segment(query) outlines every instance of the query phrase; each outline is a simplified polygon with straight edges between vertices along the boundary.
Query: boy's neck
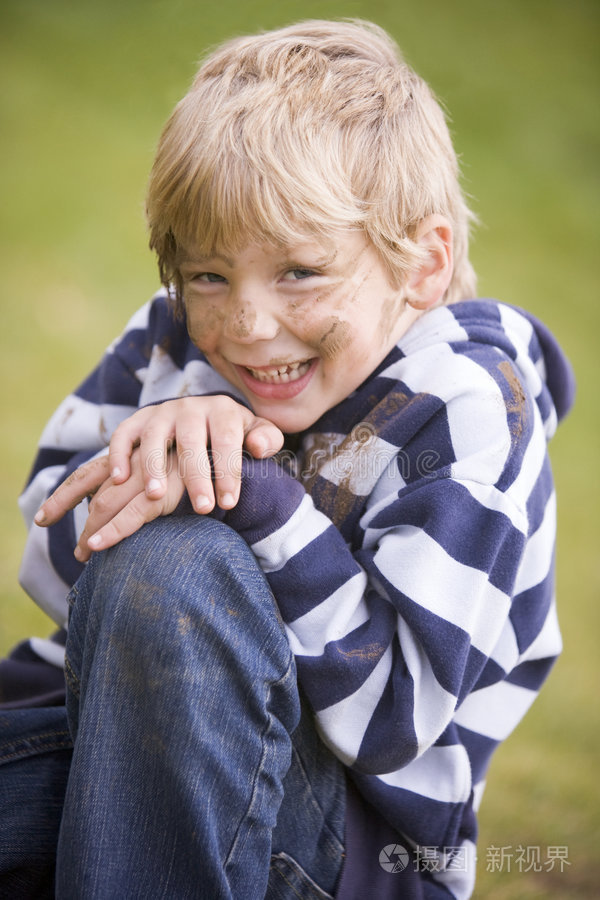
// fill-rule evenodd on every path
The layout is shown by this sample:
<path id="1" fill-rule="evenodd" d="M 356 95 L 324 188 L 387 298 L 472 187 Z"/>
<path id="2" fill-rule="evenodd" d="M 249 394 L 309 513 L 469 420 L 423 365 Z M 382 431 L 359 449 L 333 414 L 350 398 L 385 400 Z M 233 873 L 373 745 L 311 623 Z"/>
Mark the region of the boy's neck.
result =
<path id="1" fill-rule="evenodd" d="M 425 309 L 416 309 L 407 303 L 402 311 L 397 320 L 395 327 L 393 331 L 394 339 L 392 346 L 395 346 L 402 337 L 407 333 L 414 323 L 424 315 L 428 311 Z"/>

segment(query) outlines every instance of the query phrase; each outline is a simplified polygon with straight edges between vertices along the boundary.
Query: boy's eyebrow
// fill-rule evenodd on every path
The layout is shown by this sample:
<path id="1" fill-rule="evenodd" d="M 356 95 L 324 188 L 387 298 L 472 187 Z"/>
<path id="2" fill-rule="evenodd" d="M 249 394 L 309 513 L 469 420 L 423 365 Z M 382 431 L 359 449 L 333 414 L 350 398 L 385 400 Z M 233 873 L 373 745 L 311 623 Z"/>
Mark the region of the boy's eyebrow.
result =
<path id="1" fill-rule="evenodd" d="M 216 253 L 196 255 L 182 259 L 179 265 L 181 269 L 189 266 L 193 266 L 203 265 L 212 260 L 220 260 L 224 262 L 232 269 L 236 266 L 235 260 L 231 257 L 219 252 L 214 252 Z M 335 247 L 330 253 L 326 253 L 324 256 L 314 260 L 314 265 L 321 267 L 326 267 L 332 264 L 336 259 L 338 255 L 338 251 Z M 301 252 L 294 253 L 294 248 L 290 248 L 285 254 L 289 261 L 297 256 L 302 256 Z"/>
<path id="2" fill-rule="evenodd" d="M 226 263 L 231 268 L 235 268 L 235 261 L 230 257 L 218 252 L 207 255 L 199 255 L 192 257 L 185 258 L 180 262 L 180 267 L 202 265 L 212 260 L 220 260 Z"/>

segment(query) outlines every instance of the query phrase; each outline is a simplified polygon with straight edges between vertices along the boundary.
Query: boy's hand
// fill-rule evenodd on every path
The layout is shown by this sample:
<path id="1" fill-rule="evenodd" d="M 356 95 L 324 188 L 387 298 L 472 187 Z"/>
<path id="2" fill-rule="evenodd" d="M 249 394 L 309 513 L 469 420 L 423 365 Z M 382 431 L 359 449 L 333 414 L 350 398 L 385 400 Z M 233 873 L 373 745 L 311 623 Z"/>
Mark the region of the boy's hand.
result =
<path id="1" fill-rule="evenodd" d="M 273 456 L 283 445 L 283 436 L 280 430 L 266 419 L 256 417 L 250 410 L 225 395 L 187 397 L 140 409 L 117 427 L 110 441 L 109 468 L 113 484 L 124 484 L 130 476 L 130 458 L 134 447 L 139 446 L 139 456 L 146 495 L 151 500 L 161 499 L 167 490 L 169 469 L 175 464 L 186 488 L 194 510 L 199 513 L 209 513 L 216 503 L 223 509 L 230 509 L 237 504 L 240 490 L 242 450 L 247 450 L 255 459 Z M 176 448 L 176 457 L 169 451 Z"/>
<path id="2" fill-rule="evenodd" d="M 144 524 L 174 511 L 183 496 L 184 485 L 175 465 L 170 468 L 165 491 L 161 498 L 153 500 L 148 497 L 145 491 L 139 452 L 132 453 L 130 478 L 123 484 L 115 484 L 109 473 L 109 463 L 108 456 L 93 460 L 78 469 L 58 487 L 42 506 L 34 519 L 38 525 L 48 526 L 53 524 L 85 498 L 91 496 L 88 517 L 74 552 L 79 562 L 86 562 L 93 551 L 107 549 L 134 533 Z"/>
<path id="3" fill-rule="evenodd" d="M 74 470 L 44 502 L 36 513 L 34 520 L 37 525 L 47 527 L 57 522 L 71 509 L 78 505 L 82 500 L 95 494 L 109 478 L 109 467 L 108 456 L 106 455 L 94 459 Z"/>
<path id="4" fill-rule="evenodd" d="M 46 527 L 55 523 L 84 499 L 91 496 L 89 515 L 75 550 L 76 558 L 82 562 L 88 561 L 92 551 L 107 549 L 138 530 L 143 524 L 175 510 L 186 490 L 197 513 L 209 513 L 215 505 L 214 480 L 218 504 L 225 510 L 233 508 L 239 500 L 243 448 L 257 458 L 273 456 L 283 444 L 283 435 L 276 426 L 225 396 L 184 398 L 139 410 L 118 426 L 111 440 L 109 454 L 92 460 L 74 471 L 43 504 L 35 517 L 36 524 Z"/>

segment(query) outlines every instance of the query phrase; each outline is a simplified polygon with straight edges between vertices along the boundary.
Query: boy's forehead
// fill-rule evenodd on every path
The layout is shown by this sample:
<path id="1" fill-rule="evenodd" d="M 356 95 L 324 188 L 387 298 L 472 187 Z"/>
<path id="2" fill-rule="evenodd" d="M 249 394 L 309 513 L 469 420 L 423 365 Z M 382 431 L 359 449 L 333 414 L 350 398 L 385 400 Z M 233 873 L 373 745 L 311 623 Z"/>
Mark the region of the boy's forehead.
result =
<path id="1" fill-rule="evenodd" d="M 346 232 L 319 236 L 309 235 L 295 239 L 257 240 L 250 239 L 234 247 L 228 248 L 214 246 L 208 247 L 190 242 L 185 246 L 180 245 L 178 255 L 178 265 L 189 263 L 200 264 L 210 261 L 222 261 L 231 268 L 235 268 L 240 257 L 244 257 L 254 249 L 260 251 L 263 256 L 272 257 L 274 261 L 293 259 L 309 253 L 315 264 L 324 265 L 332 264 L 348 247 L 348 239 L 352 239 L 352 249 L 356 246 L 356 232 Z"/>

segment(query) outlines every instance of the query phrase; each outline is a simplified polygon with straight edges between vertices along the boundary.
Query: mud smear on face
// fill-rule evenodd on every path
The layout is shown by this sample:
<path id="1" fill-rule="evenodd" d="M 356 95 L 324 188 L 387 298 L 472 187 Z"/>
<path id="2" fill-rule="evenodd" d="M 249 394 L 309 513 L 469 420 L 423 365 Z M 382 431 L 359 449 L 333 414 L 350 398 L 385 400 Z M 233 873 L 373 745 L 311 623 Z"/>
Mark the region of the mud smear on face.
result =
<path id="1" fill-rule="evenodd" d="M 337 290 L 343 283 L 336 284 L 332 285 L 329 289 L 322 292 L 317 299 L 319 303 L 333 295 L 333 308 L 337 310 L 342 310 L 351 306 L 359 299 L 364 286 L 370 280 L 372 273 L 371 267 L 364 272 L 359 273 L 361 258 L 367 252 L 367 248 L 363 248 L 359 253 L 357 257 L 350 262 L 348 267 L 347 278 L 351 283 L 340 291 Z"/>
<path id="2" fill-rule="evenodd" d="M 328 327 L 321 335 L 315 345 L 320 355 L 324 358 L 329 360 L 333 359 L 348 346 L 351 341 L 352 328 L 348 322 L 336 317 L 332 317 L 328 322 Z"/>
<path id="3" fill-rule="evenodd" d="M 364 247 L 359 253 L 357 257 L 352 261 L 351 268 L 349 273 L 350 277 L 355 283 L 355 288 L 351 296 L 343 301 L 351 305 L 358 299 L 365 284 L 369 281 L 373 274 L 373 268 L 371 263 L 367 262 L 367 267 L 366 271 L 360 271 L 362 264 L 362 257 L 368 253 L 368 247 Z"/>
<path id="4" fill-rule="evenodd" d="M 233 336 L 242 339 L 246 338 L 252 333 L 256 320 L 256 311 L 251 307 L 243 307 L 236 312 L 231 324 L 230 328 Z"/>
<path id="5" fill-rule="evenodd" d="M 188 332 L 193 343 L 201 349 L 201 343 L 204 337 L 217 329 L 221 329 L 225 320 L 225 314 L 223 310 L 217 307 L 204 308 L 200 314 L 193 314 L 188 305 L 187 314 Z M 239 339 L 244 339 L 251 335 L 256 323 L 256 313 L 250 305 L 237 310 L 230 320 L 229 328 L 232 335 Z"/>
<path id="6" fill-rule="evenodd" d="M 187 303 L 186 308 L 187 327 L 188 333 L 192 342 L 198 349 L 202 350 L 202 343 L 204 338 L 216 330 L 222 327 L 223 318 L 223 312 L 216 307 L 210 306 L 202 310 L 201 314 L 197 312 L 192 312 L 191 305 Z"/>

